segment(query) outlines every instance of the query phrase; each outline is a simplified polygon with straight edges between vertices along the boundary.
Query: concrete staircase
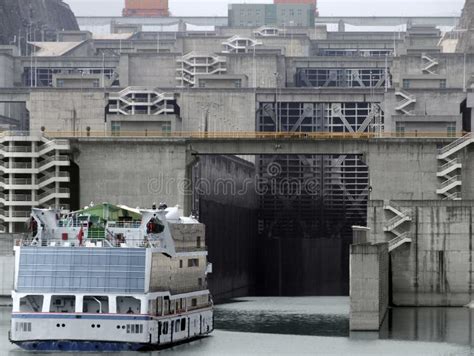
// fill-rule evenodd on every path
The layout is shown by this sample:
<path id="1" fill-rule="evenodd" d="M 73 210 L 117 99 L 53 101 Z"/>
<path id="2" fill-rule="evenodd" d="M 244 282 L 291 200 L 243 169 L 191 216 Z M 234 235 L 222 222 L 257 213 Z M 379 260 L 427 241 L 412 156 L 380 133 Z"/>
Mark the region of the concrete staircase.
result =
<path id="1" fill-rule="evenodd" d="M 434 75 L 438 74 L 433 70 L 437 67 L 438 67 L 439 63 L 437 60 L 431 57 L 426 54 L 423 54 L 422 57 L 424 67 L 422 68 L 422 72 Z"/>
<path id="2" fill-rule="evenodd" d="M 413 110 L 410 110 L 409 107 L 417 102 L 417 101 L 416 97 L 407 93 L 403 91 L 399 90 L 399 91 L 395 92 L 396 97 L 398 97 L 402 99 L 402 100 L 398 102 L 396 107 L 396 111 L 400 112 L 406 115 L 413 116 L 414 114 Z"/>
<path id="3" fill-rule="evenodd" d="M 440 163 L 438 168 L 437 177 L 442 180 L 440 185 L 436 192 L 444 200 L 461 200 L 462 198 L 461 192 L 462 182 L 462 177 L 460 173 L 462 168 L 461 159 L 453 157 L 461 150 L 473 143 L 474 143 L 474 135 L 470 133 L 440 149 L 437 157 Z"/>
<path id="4" fill-rule="evenodd" d="M 413 241 L 409 236 L 409 231 L 405 231 L 402 229 L 402 225 L 408 222 L 412 222 L 412 212 L 407 210 L 403 211 L 400 208 L 396 207 L 389 203 L 384 206 L 384 210 L 391 212 L 395 215 L 392 219 L 388 220 L 386 224 L 383 229 L 386 232 L 391 234 L 395 236 L 393 239 L 389 240 L 389 252 L 394 250 L 406 243 L 410 243 Z"/>

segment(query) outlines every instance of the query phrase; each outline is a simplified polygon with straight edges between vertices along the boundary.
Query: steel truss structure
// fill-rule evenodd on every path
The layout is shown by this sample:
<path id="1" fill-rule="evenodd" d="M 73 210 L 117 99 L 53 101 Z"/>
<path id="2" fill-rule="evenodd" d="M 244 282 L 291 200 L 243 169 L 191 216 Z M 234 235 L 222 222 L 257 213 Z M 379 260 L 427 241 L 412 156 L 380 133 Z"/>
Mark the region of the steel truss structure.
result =
<path id="1" fill-rule="evenodd" d="M 356 69 L 342 68 L 333 69 L 323 68 L 297 68 L 296 73 L 296 87 L 331 87 L 354 88 L 358 87 L 363 88 L 379 88 L 385 86 L 387 83 L 387 78 L 390 82 L 389 72 L 384 68 L 360 68 Z"/>
<path id="2" fill-rule="evenodd" d="M 368 168 L 360 155 L 275 155 L 257 157 L 259 180 L 261 216 L 265 232 L 268 236 L 293 237 L 297 236 L 314 237 L 348 236 L 351 226 L 364 224 L 366 220 L 366 210 L 369 191 L 369 181 Z M 287 102 L 271 103 L 260 103 L 257 113 L 257 129 L 261 132 L 384 132 L 384 114 L 380 104 L 363 102 L 336 103 Z"/>

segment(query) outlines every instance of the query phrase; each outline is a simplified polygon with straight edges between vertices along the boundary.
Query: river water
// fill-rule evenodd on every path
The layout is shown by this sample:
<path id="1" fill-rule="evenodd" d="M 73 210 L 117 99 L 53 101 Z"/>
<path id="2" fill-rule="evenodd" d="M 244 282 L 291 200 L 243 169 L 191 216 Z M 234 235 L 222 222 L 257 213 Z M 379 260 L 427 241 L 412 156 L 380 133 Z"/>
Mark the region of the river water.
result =
<path id="1" fill-rule="evenodd" d="M 473 355 L 474 337 L 473 331 L 474 319 L 474 312 L 466 308 L 396 308 L 391 310 L 380 332 L 374 333 L 350 333 L 349 328 L 349 299 L 345 297 L 262 298 L 240 298 L 230 303 L 217 306 L 215 313 L 216 330 L 210 337 L 159 352 L 136 353 L 132 352 L 120 353 L 125 356 L 140 355 L 150 356 L 165 355 L 346 355 Z M 0 308 L 0 356 L 23 356 L 33 354 L 22 350 L 8 342 L 8 333 L 10 321 L 10 308 Z M 88 356 L 108 355 L 106 353 L 87 353 Z M 77 355 L 71 352 L 67 355 Z M 61 355 L 64 353 L 50 354 Z"/>

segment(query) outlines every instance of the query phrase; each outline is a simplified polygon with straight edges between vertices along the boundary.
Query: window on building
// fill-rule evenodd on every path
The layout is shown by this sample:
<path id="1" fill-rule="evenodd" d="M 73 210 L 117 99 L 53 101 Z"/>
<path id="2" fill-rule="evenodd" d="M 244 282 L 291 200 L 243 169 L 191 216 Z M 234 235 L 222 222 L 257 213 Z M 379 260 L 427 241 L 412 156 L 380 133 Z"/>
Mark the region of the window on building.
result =
<path id="1" fill-rule="evenodd" d="M 199 80 L 199 88 L 206 88 L 206 81 L 202 80 Z"/>
<path id="2" fill-rule="evenodd" d="M 197 307 L 197 299 L 195 298 L 194 297 L 191 301 L 191 306 L 193 307 Z"/>
<path id="3" fill-rule="evenodd" d="M 111 124 L 111 128 L 112 136 L 119 136 L 120 134 L 121 126 L 120 122 L 112 122 Z"/>
<path id="4" fill-rule="evenodd" d="M 179 263 L 179 268 L 183 268 L 183 260 L 180 260 Z"/>
<path id="5" fill-rule="evenodd" d="M 162 333 L 165 335 L 168 334 L 168 322 L 164 322 L 163 325 Z"/>
<path id="6" fill-rule="evenodd" d="M 195 258 L 193 259 L 188 259 L 188 267 L 199 267 L 199 259 Z"/>
<path id="7" fill-rule="evenodd" d="M 185 331 L 186 327 L 186 320 L 187 319 L 183 318 L 181 320 L 181 331 Z"/>
<path id="8" fill-rule="evenodd" d="M 100 86 L 100 81 L 98 79 L 94 79 L 96 80 L 93 80 L 93 87 L 95 88 L 99 88 Z"/>
<path id="9" fill-rule="evenodd" d="M 235 80 L 234 85 L 235 88 L 241 88 L 242 86 L 241 80 Z"/>
<path id="10" fill-rule="evenodd" d="M 58 79 L 57 82 L 57 87 L 60 88 L 64 87 L 64 80 L 62 79 Z"/>
<path id="11" fill-rule="evenodd" d="M 165 133 L 170 133 L 171 131 L 171 123 L 163 123 L 162 126 L 162 132 Z"/>
<path id="12" fill-rule="evenodd" d="M 398 122 L 396 124 L 396 136 L 399 137 L 403 137 L 405 134 L 405 128 L 404 123 Z"/>
<path id="13" fill-rule="evenodd" d="M 410 80 L 408 79 L 403 79 L 403 88 L 405 89 L 409 89 L 411 84 Z"/>
<path id="14" fill-rule="evenodd" d="M 441 79 L 440 82 L 440 89 L 446 89 L 447 86 L 446 79 Z"/>
<path id="15" fill-rule="evenodd" d="M 454 124 L 449 124 L 447 127 L 447 133 L 448 137 L 455 137 L 456 135 L 456 125 Z"/>

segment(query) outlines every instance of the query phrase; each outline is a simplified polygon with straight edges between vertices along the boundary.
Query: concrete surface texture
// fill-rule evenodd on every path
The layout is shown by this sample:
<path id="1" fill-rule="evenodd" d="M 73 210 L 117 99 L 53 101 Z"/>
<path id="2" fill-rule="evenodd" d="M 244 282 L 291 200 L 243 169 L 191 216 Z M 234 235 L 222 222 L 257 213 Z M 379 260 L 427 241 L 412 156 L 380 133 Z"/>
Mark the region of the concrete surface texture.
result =
<path id="1" fill-rule="evenodd" d="M 369 331 L 378 330 L 385 317 L 389 303 L 389 256 L 387 243 L 373 244 L 368 243 L 364 244 L 355 244 L 351 246 L 350 269 L 350 301 L 351 305 L 350 314 L 350 329 L 354 331 Z"/>

